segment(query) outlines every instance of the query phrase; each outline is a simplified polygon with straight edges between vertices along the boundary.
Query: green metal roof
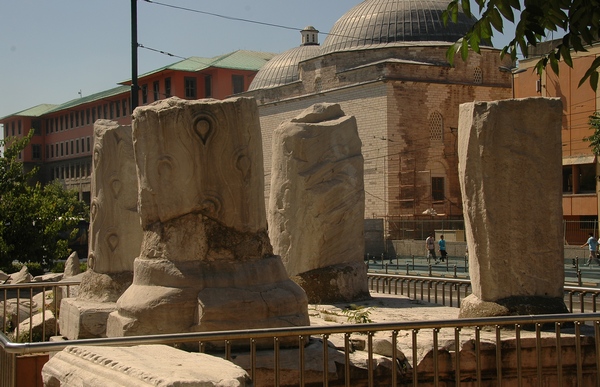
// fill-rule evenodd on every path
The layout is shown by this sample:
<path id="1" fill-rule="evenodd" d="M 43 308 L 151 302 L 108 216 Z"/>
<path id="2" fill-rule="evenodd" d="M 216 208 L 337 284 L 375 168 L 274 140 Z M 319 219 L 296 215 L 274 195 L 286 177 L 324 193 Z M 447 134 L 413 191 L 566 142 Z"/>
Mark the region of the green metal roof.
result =
<path id="1" fill-rule="evenodd" d="M 52 113 L 50 112 L 60 111 L 87 103 L 93 102 L 117 95 L 129 92 L 131 88 L 128 86 L 118 86 L 118 87 L 92 94 L 88 96 L 77 98 L 59 105 L 55 105 L 54 109 L 49 110 L 45 113 Z"/>
<path id="2" fill-rule="evenodd" d="M 195 72 L 210 68 L 223 68 L 243 70 L 257 71 L 268 61 L 277 54 L 272 53 L 243 50 L 238 50 L 233 52 L 211 58 L 193 57 L 188 58 L 152 71 L 138 77 L 141 78 L 167 70 Z M 66 102 L 58 105 L 48 104 L 43 104 L 12 114 L 0 118 L 3 119 L 12 116 L 25 116 L 36 117 L 49 113 L 63 110 L 110 97 L 130 91 L 130 86 L 126 86 L 131 83 L 131 79 L 123 82 L 119 82 L 120 86 Z"/>
<path id="3" fill-rule="evenodd" d="M 197 72 L 209 68 L 222 68 L 243 70 L 258 71 L 267 62 L 277 54 L 264 52 L 244 50 L 238 50 L 233 52 L 226 54 L 210 58 L 196 57 L 191 57 L 169 65 L 150 71 L 139 76 L 138 78 L 142 78 L 168 70 L 178 71 Z M 123 84 L 131 84 L 131 79 L 118 83 Z"/>
<path id="4" fill-rule="evenodd" d="M 54 109 L 58 105 L 50 104 L 42 104 L 35 106 L 19 112 L 8 115 L 4 117 L 0 117 L 2 119 L 13 116 L 35 117 L 39 117 L 50 111 Z"/>

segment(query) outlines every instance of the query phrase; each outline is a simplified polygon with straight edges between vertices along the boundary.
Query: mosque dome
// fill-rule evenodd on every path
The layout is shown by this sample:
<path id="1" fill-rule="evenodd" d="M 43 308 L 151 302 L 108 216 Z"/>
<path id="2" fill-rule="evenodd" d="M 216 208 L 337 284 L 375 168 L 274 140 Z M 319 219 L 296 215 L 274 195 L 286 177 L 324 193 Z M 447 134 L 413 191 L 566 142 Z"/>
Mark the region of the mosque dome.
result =
<path id="1" fill-rule="evenodd" d="M 248 91 L 274 87 L 290 83 L 299 79 L 298 64 L 302 61 L 316 56 L 320 54 L 321 48 L 318 42 L 318 35 L 319 31 L 312 26 L 308 26 L 301 31 L 302 39 L 302 44 L 299 46 L 286 51 L 274 57 L 263 66 L 256 75 L 249 87 Z"/>
<path id="2" fill-rule="evenodd" d="M 377 45 L 393 44 L 401 44 L 405 42 L 454 42 L 462 37 L 475 22 L 475 18 L 468 18 L 460 9 L 456 23 L 449 21 L 445 27 L 441 15 L 448 5 L 448 0 L 366 0 L 351 9 L 335 23 L 324 42 L 322 48 L 322 54 Z"/>

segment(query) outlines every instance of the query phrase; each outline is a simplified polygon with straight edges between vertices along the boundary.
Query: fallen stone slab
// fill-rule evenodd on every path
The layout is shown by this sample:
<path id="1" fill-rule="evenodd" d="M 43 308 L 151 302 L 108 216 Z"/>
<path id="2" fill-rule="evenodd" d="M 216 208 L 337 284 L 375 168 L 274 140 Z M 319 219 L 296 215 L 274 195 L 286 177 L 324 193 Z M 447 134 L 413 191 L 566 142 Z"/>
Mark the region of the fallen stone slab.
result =
<path id="1" fill-rule="evenodd" d="M 243 387 L 252 385 L 246 371 L 221 358 L 199 353 L 190 353 L 164 345 L 145 345 L 130 347 L 88 347 L 71 346 L 56 354 L 42 368 L 42 377 L 45 387 L 72 386 L 98 386 L 127 387 L 148 386 L 173 387 L 177 386 L 196 387 Z"/>

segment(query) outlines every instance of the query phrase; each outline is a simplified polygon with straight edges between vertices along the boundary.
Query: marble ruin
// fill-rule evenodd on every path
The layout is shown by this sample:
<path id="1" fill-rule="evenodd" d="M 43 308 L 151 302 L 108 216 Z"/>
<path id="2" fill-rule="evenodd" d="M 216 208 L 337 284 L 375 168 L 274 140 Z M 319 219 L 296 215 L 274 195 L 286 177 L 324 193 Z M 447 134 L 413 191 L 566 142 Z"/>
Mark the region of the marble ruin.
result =
<path id="1" fill-rule="evenodd" d="M 364 201 L 363 158 L 355 118 L 345 115 L 338 104 L 315 104 L 295 118 L 282 123 L 273 134 L 273 148 L 271 186 L 268 214 L 269 234 L 275 253 L 281 256 L 288 274 L 305 289 L 311 303 L 346 301 L 368 298 L 367 270 L 363 260 L 364 242 Z"/>
<path id="2" fill-rule="evenodd" d="M 189 353 L 164 345 L 146 345 L 144 346 L 124 347 L 70 346 L 53 356 L 44 366 L 42 372 L 42 379 L 45 387 L 74 386 L 109 386 L 113 387 L 154 386 L 224 387 L 240 387 L 252 385 L 248 373 L 241 368 L 224 359 L 200 353 Z"/>
<path id="3" fill-rule="evenodd" d="M 562 107 L 560 99 L 530 98 L 526 99 L 466 103 L 461 105 L 458 135 L 459 174 L 469 255 L 469 271 L 473 293 L 461 302 L 460 317 L 476 317 L 525 314 L 568 313 L 563 297 L 564 276 L 563 255 L 561 148 L 561 121 Z"/>
<path id="4" fill-rule="evenodd" d="M 92 196 L 89 241 L 88 269 L 83 275 L 77 298 L 65 298 L 61 304 L 60 322 L 61 334 L 70 339 L 105 337 L 106 323 L 109 313 L 116 310 L 116 301 L 132 282 L 134 260 L 139 254 L 143 235 L 137 208 L 137 178 L 134 157 L 131 126 L 122 126 L 113 121 L 105 120 L 97 120 L 94 126 L 93 168 L 91 182 L 91 190 Z"/>
<path id="5" fill-rule="evenodd" d="M 289 279 L 280 257 L 275 255 L 268 237 L 264 195 L 264 173 L 261 136 L 256 102 L 249 98 L 186 101 L 174 97 L 135 109 L 133 116 L 133 140 L 138 177 L 138 208 L 144 234 L 139 256 L 134 261 L 133 284 L 118 298 L 116 311 L 110 314 L 107 324 L 107 337 L 119 336 L 309 325 L 307 296 L 302 288 Z"/>

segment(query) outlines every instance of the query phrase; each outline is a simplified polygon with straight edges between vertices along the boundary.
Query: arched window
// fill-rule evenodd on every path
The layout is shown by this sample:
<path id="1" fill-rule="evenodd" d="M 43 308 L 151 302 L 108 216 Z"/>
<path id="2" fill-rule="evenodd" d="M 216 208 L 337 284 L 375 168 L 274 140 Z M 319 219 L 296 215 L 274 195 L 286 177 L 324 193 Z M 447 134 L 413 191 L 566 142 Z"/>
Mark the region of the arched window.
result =
<path id="1" fill-rule="evenodd" d="M 440 113 L 436 111 L 431 114 L 429 118 L 429 122 L 430 138 L 431 141 L 443 141 L 443 118 Z"/>
<path id="2" fill-rule="evenodd" d="M 483 75 L 482 71 L 480 67 L 475 67 L 474 71 L 473 78 L 474 83 L 478 84 L 482 84 L 483 82 Z"/>

